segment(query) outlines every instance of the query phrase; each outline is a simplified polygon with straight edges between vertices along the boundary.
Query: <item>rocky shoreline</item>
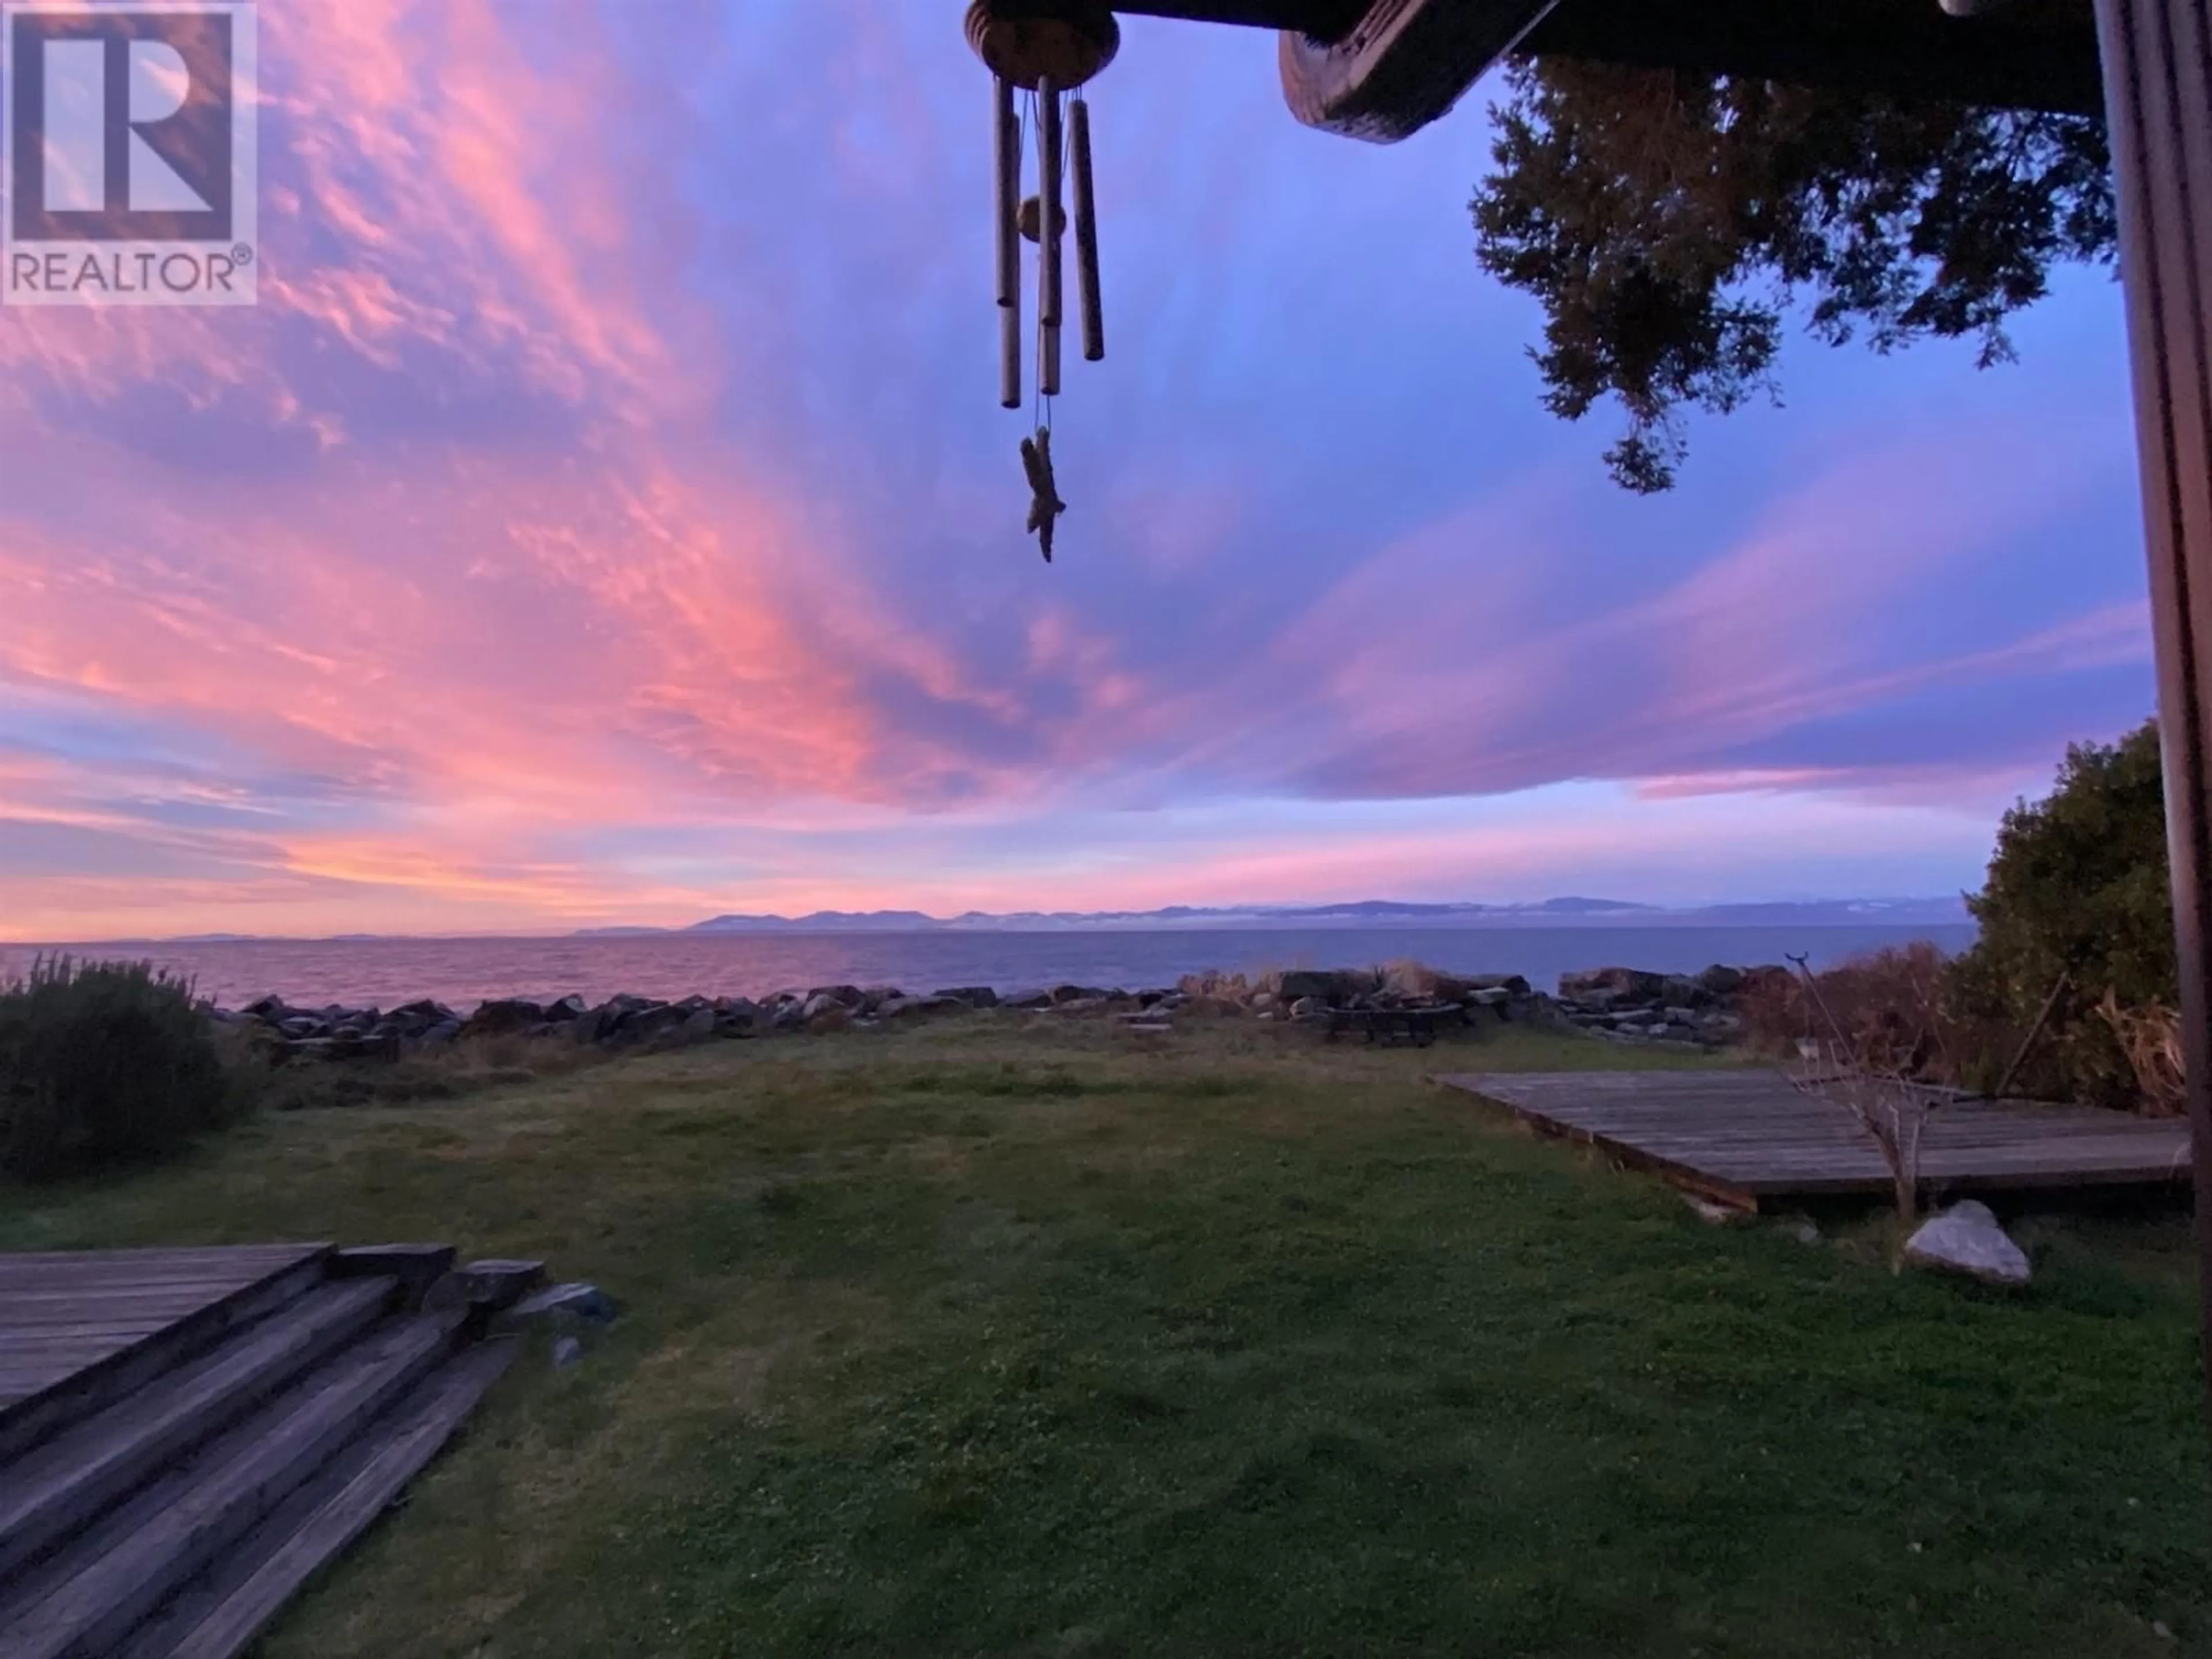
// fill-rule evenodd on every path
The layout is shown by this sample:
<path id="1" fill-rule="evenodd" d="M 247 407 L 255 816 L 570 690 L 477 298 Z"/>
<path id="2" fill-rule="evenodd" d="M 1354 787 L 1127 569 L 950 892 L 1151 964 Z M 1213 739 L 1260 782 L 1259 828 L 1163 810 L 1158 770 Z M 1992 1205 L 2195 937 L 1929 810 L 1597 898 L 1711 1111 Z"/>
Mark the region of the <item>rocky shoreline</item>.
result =
<path id="1" fill-rule="evenodd" d="M 394 1007 L 295 1007 L 272 994 L 236 1010 L 212 1009 L 213 1018 L 247 1036 L 279 1063 L 356 1060 L 393 1060 L 488 1037 L 560 1040 L 608 1049 L 662 1049 L 714 1041 L 878 1028 L 986 1010 L 1021 1016 L 1101 1017 L 1158 1030 L 1180 1020 L 1227 1018 L 1325 1025 L 1334 1011 L 1458 1007 L 1466 1019 L 1571 1030 L 1607 1042 L 1719 1048 L 1742 1036 L 1741 997 L 1785 968 L 1713 966 L 1693 976 L 1612 967 L 1563 975 L 1554 994 L 1538 991 L 1522 975 L 1451 975 L 1410 965 L 1387 969 L 1284 970 L 1253 975 L 1188 975 L 1174 987 L 1133 990 L 1067 984 L 1001 994 L 988 987 L 951 988 L 915 995 L 895 987 L 823 986 L 779 991 L 763 998 L 696 995 L 673 1001 L 619 994 L 593 1006 L 576 994 L 548 1000 L 507 997 L 484 1001 L 465 1014 L 438 1001 L 422 999 Z"/>

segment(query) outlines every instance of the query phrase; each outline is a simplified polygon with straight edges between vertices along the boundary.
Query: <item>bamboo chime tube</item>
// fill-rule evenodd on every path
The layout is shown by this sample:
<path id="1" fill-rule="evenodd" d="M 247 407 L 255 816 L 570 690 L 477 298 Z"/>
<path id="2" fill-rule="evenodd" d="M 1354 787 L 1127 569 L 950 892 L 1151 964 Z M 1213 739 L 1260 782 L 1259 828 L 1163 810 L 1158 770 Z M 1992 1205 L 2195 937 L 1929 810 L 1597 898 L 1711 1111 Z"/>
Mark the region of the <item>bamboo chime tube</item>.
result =
<path id="1" fill-rule="evenodd" d="M 1003 408 L 1018 410 L 1022 405 L 1022 311 L 1018 300 L 1014 304 L 1000 307 L 998 313 L 1000 321 L 1000 401 Z"/>
<path id="2" fill-rule="evenodd" d="M 995 156 L 994 223 L 996 258 L 996 301 L 999 306 L 1019 307 L 1018 197 L 1020 167 L 1020 127 L 1016 111 L 1013 85 L 1002 76 L 994 76 Z"/>
<path id="3" fill-rule="evenodd" d="M 1048 76 L 1039 81 L 1041 173 L 1039 230 L 1042 336 L 1040 349 L 1039 382 L 1041 394 L 1049 397 L 1058 393 L 1059 333 L 1062 318 L 1062 280 L 1060 254 L 1060 228 L 1063 223 L 1061 179 L 1061 119 L 1059 88 Z"/>
<path id="4" fill-rule="evenodd" d="M 1060 391 L 1061 331 L 1059 327 L 1048 325 L 1041 331 L 1038 379 L 1040 393 L 1047 398 L 1057 396 Z"/>
<path id="5" fill-rule="evenodd" d="M 1089 118 L 1086 102 L 1079 97 L 1072 101 L 1069 112 L 1069 137 L 1073 198 L 1073 227 L 1077 254 L 1077 281 L 1085 360 L 1098 362 L 1105 356 Z"/>
<path id="6" fill-rule="evenodd" d="M 1011 82 L 994 76 L 995 126 L 994 231 L 997 268 L 996 295 L 1000 323 L 1000 403 L 1006 409 L 1019 409 L 1022 402 L 1022 327 L 1018 248 L 1018 191 L 1020 164 L 1020 131 Z"/>

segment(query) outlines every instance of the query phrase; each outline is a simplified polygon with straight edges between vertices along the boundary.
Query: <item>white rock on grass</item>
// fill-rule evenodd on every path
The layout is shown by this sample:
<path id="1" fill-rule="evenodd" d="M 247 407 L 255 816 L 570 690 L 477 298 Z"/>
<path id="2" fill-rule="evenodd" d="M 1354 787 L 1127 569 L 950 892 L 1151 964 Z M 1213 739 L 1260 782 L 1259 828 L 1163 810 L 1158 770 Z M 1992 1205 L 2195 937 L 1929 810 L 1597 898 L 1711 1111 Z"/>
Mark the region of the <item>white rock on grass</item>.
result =
<path id="1" fill-rule="evenodd" d="M 1706 1199 L 1694 1193 L 1682 1193 L 1683 1200 L 1701 1220 L 1710 1224 L 1724 1224 L 1741 1219 L 1743 1212 Z"/>
<path id="2" fill-rule="evenodd" d="M 1905 1259 L 1922 1267 L 1964 1274 L 1985 1283 L 2009 1286 L 2027 1285 L 2033 1275 L 2028 1258 L 2008 1235 L 1985 1205 L 1972 1200 L 1961 1202 L 1923 1224 L 1906 1243 Z"/>

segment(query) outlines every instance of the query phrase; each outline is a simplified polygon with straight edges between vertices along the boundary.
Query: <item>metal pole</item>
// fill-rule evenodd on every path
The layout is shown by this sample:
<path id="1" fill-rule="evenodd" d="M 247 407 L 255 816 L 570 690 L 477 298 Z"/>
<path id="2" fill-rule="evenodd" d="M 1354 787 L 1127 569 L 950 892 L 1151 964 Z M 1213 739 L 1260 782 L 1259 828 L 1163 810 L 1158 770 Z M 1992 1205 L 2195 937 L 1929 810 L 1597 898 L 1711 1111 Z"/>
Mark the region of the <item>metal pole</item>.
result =
<path id="1" fill-rule="evenodd" d="M 2212 871 L 2212 0 L 2096 0 L 2110 137 L 2118 185 L 2119 226 L 2148 558 L 2189 1115 L 2191 1120 L 2204 1358 L 2212 1363 L 2212 924 L 2206 878 Z M 2207 1363 L 2208 1412 L 2212 1412 L 2212 1364 Z"/>
<path id="2" fill-rule="evenodd" d="M 1003 408 L 1018 410 L 1022 405 L 1022 352 L 1023 313 L 1018 299 L 1015 304 L 999 308 L 1000 325 L 1000 401 Z"/>
<path id="3" fill-rule="evenodd" d="M 1068 112 L 1073 231 L 1077 256 L 1077 282 L 1085 360 L 1098 362 L 1105 356 L 1090 127 L 1087 103 L 1079 97 L 1073 100 Z"/>

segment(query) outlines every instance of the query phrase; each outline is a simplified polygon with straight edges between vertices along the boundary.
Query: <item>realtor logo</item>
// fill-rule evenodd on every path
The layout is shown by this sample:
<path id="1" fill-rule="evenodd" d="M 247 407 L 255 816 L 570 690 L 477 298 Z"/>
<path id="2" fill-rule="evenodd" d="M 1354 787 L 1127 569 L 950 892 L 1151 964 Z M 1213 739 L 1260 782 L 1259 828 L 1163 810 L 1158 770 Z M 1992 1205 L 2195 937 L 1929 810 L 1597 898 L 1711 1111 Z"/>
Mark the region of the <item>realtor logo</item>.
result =
<path id="1" fill-rule="evenodd" d="M 0 6 L 0 187 L 7 198 L 0 220 L 0 303 L 16 305 L 244 305 L 256 301 L 256 18 L 251 3 L 82 4 L 80 0 L 25 0 Z"/>

